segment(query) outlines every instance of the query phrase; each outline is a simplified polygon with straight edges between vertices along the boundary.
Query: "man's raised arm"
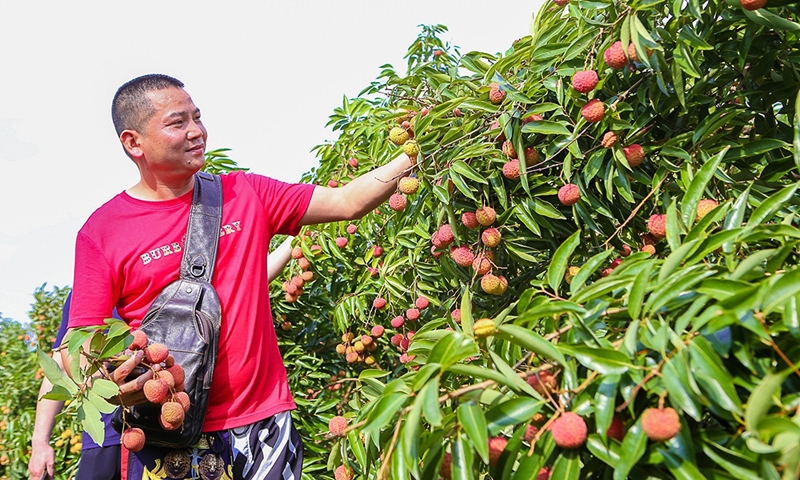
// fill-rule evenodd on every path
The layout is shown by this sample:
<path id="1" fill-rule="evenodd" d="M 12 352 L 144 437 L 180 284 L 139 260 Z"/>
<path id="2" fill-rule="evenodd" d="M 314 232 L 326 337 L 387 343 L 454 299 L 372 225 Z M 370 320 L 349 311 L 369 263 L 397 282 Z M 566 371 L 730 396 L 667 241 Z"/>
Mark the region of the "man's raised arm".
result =
<path id="1" fill-rule="evenodd" d="M 358 177 L 343 187 L 337 188 L 316 187 L 309 206 L 299 225 L 306 225 L 356 219 L 360 218 L 378 206 L 391 196 L 396 189 L 399 179 L 409 174 L 411 169 L 414 164 L 410 158 L 403 154 L 385 165 L 370 171 Z"/>

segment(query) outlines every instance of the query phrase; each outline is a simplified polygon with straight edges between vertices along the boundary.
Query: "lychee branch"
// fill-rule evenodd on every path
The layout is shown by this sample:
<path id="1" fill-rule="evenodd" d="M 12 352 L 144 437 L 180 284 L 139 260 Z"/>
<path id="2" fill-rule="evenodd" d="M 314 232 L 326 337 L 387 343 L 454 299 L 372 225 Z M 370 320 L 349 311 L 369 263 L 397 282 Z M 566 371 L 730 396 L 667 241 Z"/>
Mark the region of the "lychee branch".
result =
<path id="1" fill-rule="evenodd" d="M 618 235 L 625 227 L 629 222 L 635 218 L 638 212 L 644 205 L 670 176 L 671 175 L 665 175 L 659 182 L 642 200 L 632 211 L 631 213 L 625 220 L 608 238 L 602 246 L 607 247 L 612 239 Z"/>

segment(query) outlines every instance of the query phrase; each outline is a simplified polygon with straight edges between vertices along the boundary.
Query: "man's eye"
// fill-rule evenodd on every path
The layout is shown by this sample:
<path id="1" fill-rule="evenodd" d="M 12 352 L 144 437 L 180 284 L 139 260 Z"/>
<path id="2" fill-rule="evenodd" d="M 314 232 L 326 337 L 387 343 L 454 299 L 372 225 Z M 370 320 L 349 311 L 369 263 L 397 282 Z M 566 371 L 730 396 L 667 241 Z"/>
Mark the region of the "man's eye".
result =
<path id="1" fill-rule="evenodd" d="M 174 122 L 173 121 L 172 125 L 179 126 L 183 124 L 182 120 L 178 120 Z"/>

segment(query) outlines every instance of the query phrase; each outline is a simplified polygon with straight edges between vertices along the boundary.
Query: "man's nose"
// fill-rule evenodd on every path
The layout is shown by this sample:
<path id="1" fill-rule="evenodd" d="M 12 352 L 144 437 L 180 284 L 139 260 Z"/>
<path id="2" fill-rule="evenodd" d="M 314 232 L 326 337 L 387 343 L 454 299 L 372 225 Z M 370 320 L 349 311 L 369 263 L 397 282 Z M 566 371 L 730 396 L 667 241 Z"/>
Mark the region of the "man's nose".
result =
<path id="1" fill-rule="evenodd" d="M 203 127 L 193 120 L 192 120 L 187 132 L 187 137 L 191 139 L 202 137 L 204 133 Z"/>

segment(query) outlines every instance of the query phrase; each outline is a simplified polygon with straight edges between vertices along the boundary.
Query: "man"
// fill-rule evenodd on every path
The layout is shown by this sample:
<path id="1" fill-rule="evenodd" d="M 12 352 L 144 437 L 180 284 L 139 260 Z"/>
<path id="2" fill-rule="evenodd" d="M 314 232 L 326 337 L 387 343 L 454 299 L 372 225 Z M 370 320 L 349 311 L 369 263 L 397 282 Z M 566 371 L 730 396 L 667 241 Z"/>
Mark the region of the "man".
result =
<path id="1" fill-rule="evenodd" d="M 237 172 L 222 176 L 224 206 L 217 264 L 212 282 L 222 302 L 222 320 L 218 354 L 203 432 L 213 432 L 229 444 L 233 478 L 300 478 L 303 449 L 288 412 L 295 408 L 277 344 L 270 312 L 266 279 L 266 250 L 274 234 L 296 234 L 303 225 L 360 218 L 386 200 L 396 188 L 397 180 L 414 166 L 410 158 L 401 156 L 337 189 L 301 184 L 288 184 L 258 175 Z M 79 232 L 76 244 L 75 290 L 69 327 L 101 324 L 115 306 L 127 322 L 135 328 L 162 288 L 179 277 L 181 242 L 185 234 L 195 174 L 203 165 L 207 134 L 198 109 L 180 81 L 164 75 L 149 75 L 132 80 L 119 88 L 113 102 L 112 117 L 123 148 L 139 169 L 140 181 L 96 210 Z M 114 379 L 120 386 L 120 400 L 127 405 L 145 402 L 141 389 L 150 372 L 126 384 L 124 377 L 141 358 L 140 353 L 114 372 Z"/>
<path id="2" fill-rule="evenodd" d="M 55 424 L 55 418 L 63 408 L 65 402 L 40 398 L 52 389 L 52 383 L 45 377 L 40 388 L 35 417 L 34 431 L 32 435 L 31 454 L 28 467 L 31 480 L 52 480 L 55 474 L 55 452 L 49 444 Z M 102 445 L 96 444 L 87 433 L 83 431 L 80 462 L 75 476 L 75 480 L 115 480 L 120 478 L 120 435 L 111 427 L 111 414 L 101 414 L 105 429 L 105 437 Z M 290 236 L 268 255 L 268 283 L 272 282 L 280 274 L 291 258 L 291 244 L 294 237 Z M 72 293 L 70 292 L 65 301 L 62 311 L 62 320 L 53 347 L 54 351 L 60 346 L 67 331 Z M 63 369 L 61 354 L 52 356 L 57 364 Z M 120 318 L 115 308 L 112 312 L 113 318 Z"/>

